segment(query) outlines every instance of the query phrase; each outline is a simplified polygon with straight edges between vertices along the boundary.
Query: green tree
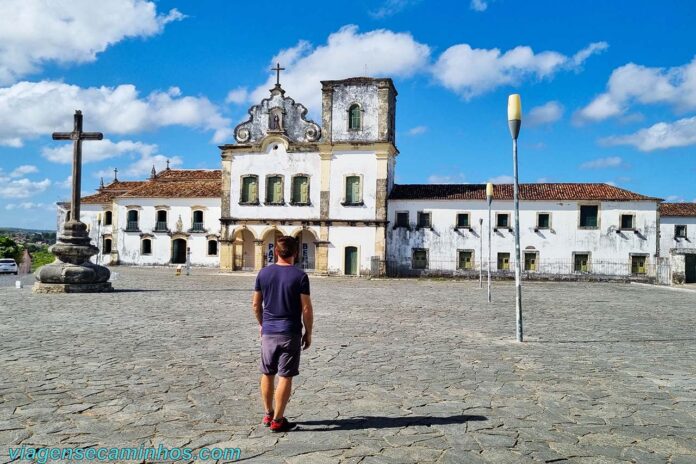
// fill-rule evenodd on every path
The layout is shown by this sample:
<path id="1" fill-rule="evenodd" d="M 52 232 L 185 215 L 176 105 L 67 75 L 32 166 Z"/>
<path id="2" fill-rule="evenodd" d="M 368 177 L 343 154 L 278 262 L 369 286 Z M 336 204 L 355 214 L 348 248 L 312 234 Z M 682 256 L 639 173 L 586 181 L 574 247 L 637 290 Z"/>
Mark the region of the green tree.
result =
<path id="1" fill-rule="evenodd" d="M 0 236 L 0 258 L 13 258 L 19 263 L 21 260 L 23 252 L 23 247 L 17 243 L 9 237 L 5 236 Z"/>

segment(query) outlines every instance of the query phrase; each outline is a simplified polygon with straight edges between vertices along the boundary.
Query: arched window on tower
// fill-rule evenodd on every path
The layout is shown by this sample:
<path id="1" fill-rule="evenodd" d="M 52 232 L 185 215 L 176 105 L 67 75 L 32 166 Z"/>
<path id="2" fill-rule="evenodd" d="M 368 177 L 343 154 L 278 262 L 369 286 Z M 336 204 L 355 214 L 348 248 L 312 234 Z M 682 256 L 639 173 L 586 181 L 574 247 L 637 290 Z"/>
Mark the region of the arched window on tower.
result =
<path id="1" fill-rule="evenodd" d="M 362 110 L 358 104 L 354 104 L 349 107 L 348 113 L 349 119 L 349 124 L 348 126 L 349 130 L 361 130 L 361 116 Z"/>

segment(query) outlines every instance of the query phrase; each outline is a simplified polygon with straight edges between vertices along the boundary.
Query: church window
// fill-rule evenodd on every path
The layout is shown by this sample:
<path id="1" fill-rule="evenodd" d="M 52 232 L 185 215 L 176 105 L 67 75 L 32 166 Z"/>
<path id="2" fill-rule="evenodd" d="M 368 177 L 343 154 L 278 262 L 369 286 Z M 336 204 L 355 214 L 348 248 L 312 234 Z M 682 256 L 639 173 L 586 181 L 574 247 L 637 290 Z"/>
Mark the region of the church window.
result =
<path id="1" fill-rule="evenodd" d="M 396 223 L 394 227 L 397 228 L 409 228 L 409 212 L 407 211 L 405 212 L 397 212 L 396 215 Z"/>
<path id="2" fill-rule="evenodd" d="M 361 116 L 362 110 L 358 104 L 354 104 L 349 107 L 348 113 L 349 117 L 349 127 L 348 125 L 349 130 L 361 130 Z"/>
<path id="3" fill-rule="evenodd" d="M 141 243 L 141 254 L 144 255 L 148 255 L 152 254 L 152 244 L 151 239 L 143 239 Z"/>
<path id="4" fill-rule="evenodd" d="M 127 224 L 126 231 L 139 231 L 139 225 L 138 223 L 139 215 L 137 210 L 129 210 L 127 213 Z"/>
<path id="5" fill-rule="evenodd" d="M 113 219 L 112 211 L 106 211 L 104 214 L 104 225 L 112 225 L 112 217 Z"/>
<path id="6" fill-rule="evenodd" d="M 498 253 L 497 258 L 497 268 L 498 270 L 502 270 L 509 271 L 510 269 L 510 253 Z"/>
<path id="7" fill-rule="evenodd" d="M 293 177 L 292 188 L 292 194 L 291 203 L 299 205 L 305 205 L 309 204 L 309 177 L 304 175 L 298 175 Z"/>
<path id="8" fill-rule="evenodd" d="M 155 231 L 164 232 L 168 231 L 167 222 L 167 211 L 165 210 L 158 210 L 156 213 L 156 220 Z"/>
<path id="9" fill-rule="evenodd" d="M 588 272 L 589 270 L 590 257 L 589 253 L 574 253 L 574 271 L 581 273 Z"/>
<path id="10" fill-rule="evenodd" d="M 524 270 L 527 271 L 536 271 L 537 269 L 537 253 L 535 252 L 525 252 L 524 255 Z"/>
<path id="11" fill-rule="evenodd" d="M 632 255 L 631 258 L 631 274 L 646 274 L 646 256 L 642 255 Z"/>
<path id="12" fill-rule="evenodd" d="M 634 229 L 634 216 L 630 214 L 622 214 L 620 217 L 620 228 L 626 230 L 630 230 Z"/>
<path id="13" fill-rule="evenodd" d="M 469 228 L 470 226 L 470 221 L 469 214 L 467 213 L 458 213 L 457 216 L 456 224 L 457 228 Z"/>
<path id="14" fill-rule="evenodd" d="M 71 212 L 72 211 L 68 210 L 66 212 L 66 217 L 65 222 L 69 222 L 71 219 Z"/>
<path id="15" fill-rule="evenodd" d="M 428 268 L 428 253 L 427 249 L 418 248 L 414 248 L 412 258 L 412 269 L 419 269 L 423 270 Z"/>
<path id="16" fill-rule="evenodd" d="M 579 227 L 584 228 L 598 228 L 598 205 L 580 205 L 580 222 Z"/>
<path id="17" fill-rule="evenodd" d="M 469 270 L 473 269 L 473 251 L 469 250 L 458 250 L 458 269 L 463 270 Z"/>
<path id="18" fill-rule="evenodd" d="M 251 176 L 246 176 L 242 178 L 241 204 L 258 204 L 258 176 Z"/>
<path id="19" fill-rule="evenodd" d="M 509 214 L 507 213 L 500 213 L 496 214 L 496 228 L 509 228 L 510 226 L 510 221 Z"/>
<path id="20" fill-rule="evenodd" d="M 432 213 L 419 211 L 417 214 L 417 228 L 432 228 L 431 218 L 431 214 Z"/>
<path id="21" fill-rule="evenodd" d="M 687 226 L 685 225 L 675 225 L 675 238 L 686 238 L 687 236 Z"/>
<path id="22" fill-rule="evenodd" d="M 203 211 L 199 210 L 193 211 L 192 224 L 192 232 L 204 232 L 204 215 Z"/>
<path id="23" fill-rule="evenodd" d="M 217 240 L 208 240 L 207 244 L 208 246 L 208 256 L 216 256 L 218 253 L 218 244 Z"/>
<path id="24" fill-rule="evenodd" d="M 112 239 L 110 238 L 104 238 L 103 241 L 102 253 L 107 254 L 111 253 L 112 249 Z"/>
<path id="25" fill-rule="evenodd" d="M 283 204 L 283 180 L 282 176 L 275 175 L 267 177 L 266 188 L 266 204 L 277 205 Z"/>
<path id="26" fill-rule="evenodd" d="M 538 213 L 537 218 L 537 229 L 549 229 L 550 227 L 550 213 Z"/>
<path id="27" fill-rule="evenodd" d="M 346 189 L 345 204 L 350 205 L 362 205 L 361 188 L 361 180 L 360 176 L 346 176 Z"/>

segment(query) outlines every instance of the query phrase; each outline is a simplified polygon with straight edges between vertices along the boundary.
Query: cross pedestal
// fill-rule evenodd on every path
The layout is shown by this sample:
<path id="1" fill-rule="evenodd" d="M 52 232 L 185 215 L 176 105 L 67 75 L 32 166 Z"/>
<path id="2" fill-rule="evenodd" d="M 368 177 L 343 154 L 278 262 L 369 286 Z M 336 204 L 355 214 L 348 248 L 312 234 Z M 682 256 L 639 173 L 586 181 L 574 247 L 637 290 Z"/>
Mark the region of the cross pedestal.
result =
<path id="1" fill-rule="evenodd" d="M 64 223 L 62 229 L 58 235 L 56 244 L 48 249 L 56 256 L 55 261 L 38 269 L 35 275 L 37 281 L 32 289 L 34 293 L 79 293 L 106 292 L 114 290 L 109 281 L 110 271 L 105 267 L 93 263 L 88 259 L 100 251 L 92 244 L 85 224 L 80 221 L 81 177 L 81 144 L 83 140 L 100 140 L 104 137 L 102 133 L 82 132 L 82 113 L 78 109 L 74 116 L 74 131 L 67 133 L 53 133 L 53 140 L 73 140 L 72 200 L 70 220 Z"/>

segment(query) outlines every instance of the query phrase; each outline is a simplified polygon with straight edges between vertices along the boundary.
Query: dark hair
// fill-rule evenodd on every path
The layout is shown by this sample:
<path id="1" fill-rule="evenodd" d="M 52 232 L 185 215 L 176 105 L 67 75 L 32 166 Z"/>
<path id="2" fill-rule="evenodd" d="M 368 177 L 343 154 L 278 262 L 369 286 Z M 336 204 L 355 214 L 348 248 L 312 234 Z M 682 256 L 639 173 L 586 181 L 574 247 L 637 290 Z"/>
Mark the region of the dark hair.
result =
<path id="1" fill-rule="evenodd" d="M 296 255 L 298 247 L 296 239 L 291 236 L 282 236 L 277 239 L 276 244 L 276 248 L 278 256 L 284 259 L 290 258 Z"/>

